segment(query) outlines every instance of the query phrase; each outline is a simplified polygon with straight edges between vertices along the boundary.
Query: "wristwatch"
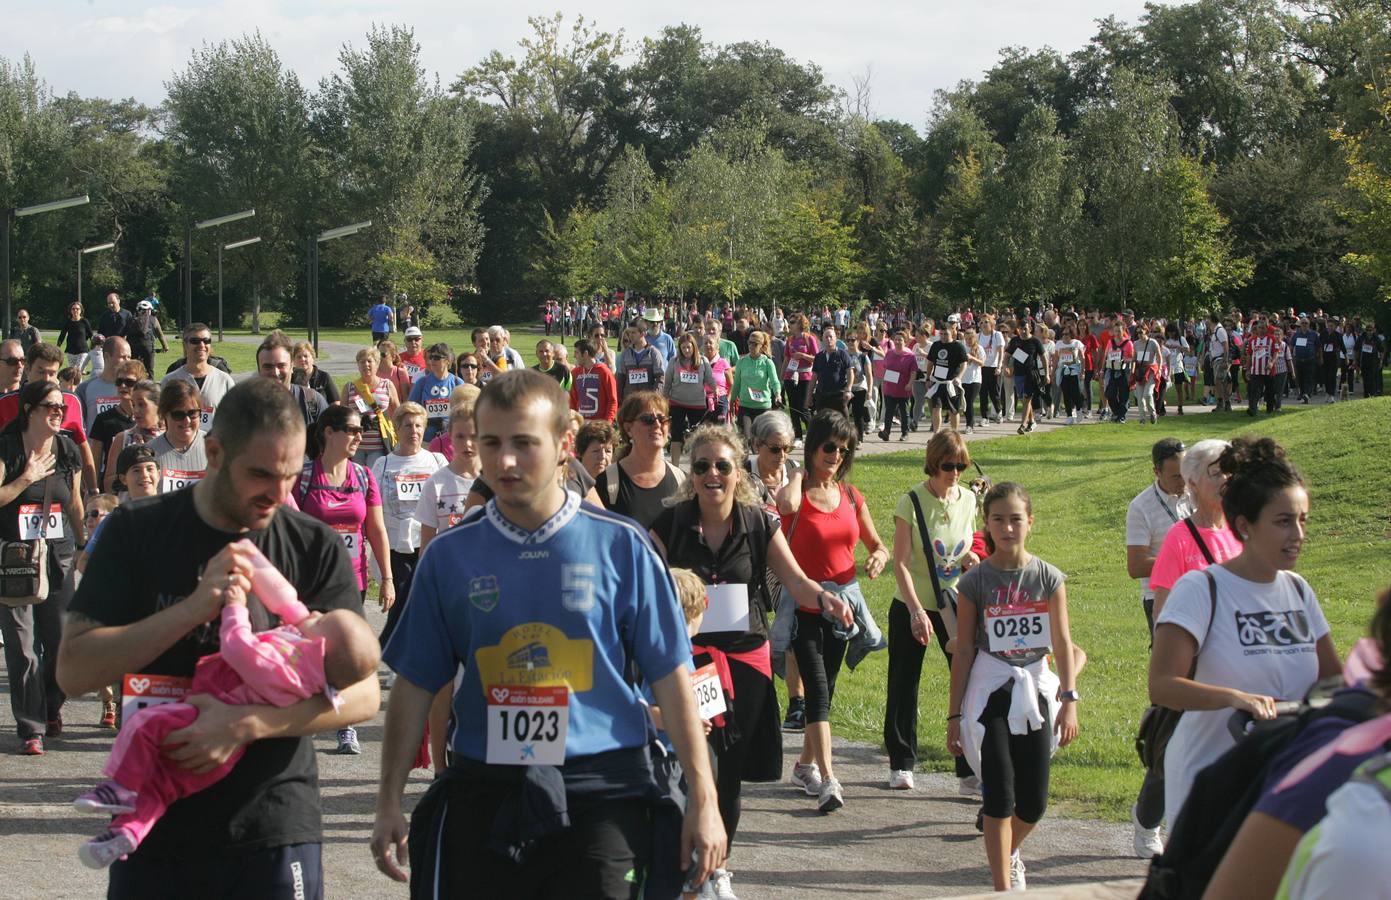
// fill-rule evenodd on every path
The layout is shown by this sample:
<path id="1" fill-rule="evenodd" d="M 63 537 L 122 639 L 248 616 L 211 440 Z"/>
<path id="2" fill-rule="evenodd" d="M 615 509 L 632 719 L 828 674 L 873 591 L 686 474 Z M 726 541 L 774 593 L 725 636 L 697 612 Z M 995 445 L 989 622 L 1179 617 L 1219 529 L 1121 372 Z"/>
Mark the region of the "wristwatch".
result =
<path id="1" fill-rule="evenodd" d="M 1075 690 L 1060 691 L 1058 696 L 1060 701 L 1076 702 L 1080 700 L 1080 695 L 1078 691 L 1074 689 Z"/>

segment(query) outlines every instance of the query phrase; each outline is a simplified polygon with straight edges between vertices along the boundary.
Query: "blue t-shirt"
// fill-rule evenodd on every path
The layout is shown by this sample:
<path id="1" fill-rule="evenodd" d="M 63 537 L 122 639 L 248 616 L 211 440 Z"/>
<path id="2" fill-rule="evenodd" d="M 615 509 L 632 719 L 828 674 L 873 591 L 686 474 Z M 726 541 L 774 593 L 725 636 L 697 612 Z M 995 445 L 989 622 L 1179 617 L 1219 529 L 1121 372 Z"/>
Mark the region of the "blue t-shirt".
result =
<path id="1" fill-rule="evenodd" d="M 1348 755 L 1336 754 L 1299 783 L 1280 793 L 1275 793 L 1275 787 L 1303 760 L 1342 735 L 1344 731 L 1358 723 L 1346 719 L 1330 717 L 1311 723 L 1272 763 L 1260 797 L 1253 809 L 1266 814 L 1302 832 L 1307 832 L 1325 816 L 1328 796 L 1348 781 L 1355 769 L 1364 762 L 1385 752 L 1380 745 L 1365 753 Z"/>
<path id="2" fill-rule="evenodd" d="M 645 534 L 633 521 L 583 503 L 568 491 L 562 508 L 535 532 L 526 532 L 502 517 L 494 500 L 469 512 L 463 522 L 438 535 L 427 548 L 414 575 L 410 599 L 383 656 L 398 675 L 433 694 L 463 671 L 452 701 L 456 725 L 450 742 L 460 756 L 485 762 L 489 687 L 567 685 L 570 690 L 566 759 L 643 746 L 651 731 L 638 689 L 625 678 L 626 663 L 631 657 L 645 680 L 656 682 L 691 662 L 691 646 L 670 574 Z"/>
<path id="3" fill-rule="evenodd" d="M 459 376 L 447 372 L 443 379 L 437 378 L 427 370 L 413 384 L 408 399 L 425 407 L 427 415 L 426 441 L 430 440 L 446 427 L 449 411 L 449 400 L 455 388 L 465 383 Z"/>
<path id="4" fill-rule="evenodd" d="M 387 333 L 391 331 L 390 321 L 392 316 L 392 308 L 383 303 L 379 303 L 369 309 L 369 317 L 373 333 Z"/>

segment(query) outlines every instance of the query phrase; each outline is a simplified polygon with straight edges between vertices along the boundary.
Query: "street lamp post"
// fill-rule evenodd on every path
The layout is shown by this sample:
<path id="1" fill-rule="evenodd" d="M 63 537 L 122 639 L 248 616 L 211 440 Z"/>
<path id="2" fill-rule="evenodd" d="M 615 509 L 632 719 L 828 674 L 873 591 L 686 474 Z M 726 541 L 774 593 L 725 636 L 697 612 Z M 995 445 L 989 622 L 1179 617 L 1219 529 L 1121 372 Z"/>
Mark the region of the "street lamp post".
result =
<path id="1" fill-rule="evenodd" d="M 83 257 L 88 254 L 114 248 L 115 242 L 108 242 L 102 244 L 79 249 L 77 256 L 77 301 L 80 305 L 82 301 L 82 277 Z"/>
<path id="2" fill-rule="evenodd" d="M 311 237 L 309 242 L 307 282 L 308 290 L 308 322 L 311 340 L 317 357 L 319 351 L 319 320 L 318 271 L 319 255 L 318 244 L 324 242 L 353 235 L 372 226 L 371 220 L 364 221 L 327 230 Z"/>
<path id="3" fill-rule="evenodd" d="M 10 251 L 12 219 L 63 209 L 89 203 L 89 196 L 85 194 L 80 196 L 23 207 L 6 209 L 0 217 L 0 231 L 4 233 L 0 240 L 4 250 L 0 254 L 0 265 L 4 272 L 4 321 L 3 330 L 8 331 L 12 313 L 12 289 L 10 275 Z"/>
<path id="4" fill-rule="evenodd" d="M 192 237 L 194 229 L 201 230 L 255 216 L 255 209 L 251 208 L 243 211 L 195 222 L 185 222 L 183 271 L 185 311 L 184 325 L 193 320 L 192 303 L 192 284 L 191 257 Z"/>
<path id="5" fill-rule="evenodd" d="M 219 243 L 218 256 L 218 341 L 223 342 L 223 250 L 233 250 L 261 242 L 261 236 L 251 238 L 227 244 Z"/>

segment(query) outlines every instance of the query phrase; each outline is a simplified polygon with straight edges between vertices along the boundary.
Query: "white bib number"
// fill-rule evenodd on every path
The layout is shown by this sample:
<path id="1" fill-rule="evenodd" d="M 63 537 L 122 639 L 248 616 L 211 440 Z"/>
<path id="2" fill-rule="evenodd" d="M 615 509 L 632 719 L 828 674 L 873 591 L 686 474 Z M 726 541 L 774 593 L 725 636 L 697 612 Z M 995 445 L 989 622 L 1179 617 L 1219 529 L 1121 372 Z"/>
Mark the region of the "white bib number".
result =
<path id="1" fill-rule="evenodd" d="M 564 765 L 568 723 L 569 688 L 564 686 L 553 687 L 489 686 L 487 690 L 487 719 L 486 762 L 495 765 Z"/>
<path id="2" fill-rule="evenodd" d="M 423 483 L 430 477 L 425 473 L 414 473 L 412 474 L 400 474 L 395 477 L 396 492 L 398 501 L 404 504 L 414 505 L 422 495 Z"/>
<path id="3" fill-rule="evenodd" d="M 946 365 L 936 364 L 932 370 L 932 377 L 938 381 L 943 381 L 947 380 L 950 371 Z"/>
<path id="4" fill-rule="evenodd" d="M 404 366 L 406 373 L 413 383 L 422 373 L 424 371 L 422 367 L 407 362 Z"/>
<path id="5" fill-rule="evenodd" d="M 98 415 L 116 407 L 120 404 L 121 398 L 118 396 L 106 397 L 97 398 L 95 402 L 96 414 Z"/>
<path id="6" fill-rule="evenodd" d="M 1295 340 L 1295 346 L 1301 348 L 1306 346 L 1308 342 L 1306 338 L 1302 337 L 1297 337 Z"/>
<path id="7" fill-rule="evenodd" d="M 889 383 L 894 384 L 899 384 L 901 380 L 901 374 L 898 370 L 886 369 L 884 373 L 884 380 Z"/>
<path id="8" fill-rule="evenodd" d="M 361 534 L 357 526 L 344 524 L 334 524 L 333 528 L 341 540 L 351 560 L 357 561 L 361 552 Z"/>
<path id="9" fill-rule="evenodd" d="M 200 429 L 206 433 L 211 429 L 215 414 L 215 407 L 203 407 L 200 412 Z"/>
<path id="10" fill-rule="evenodd" d="M 1376 352 L 1374 345 L 1370 344 L 1363 344 L 1361 348 L 1361 352 L 1368 355 L 1373 354 Z"/>
<path id="11" fill-rule="evenodd" d="M 122 720 L 127 723 L 132 715 L 146 708 L 181 701 L 191 688 L 192 678 L 146 674 L 126 674 L 122 680 Z"/>
<path id="12" fill-rule="evenodd" d="M 360 414 L 367 414 L 370 410 L 370 406 L 361 395 L 354 395 L 354 402 Z"/>
<path id="13" fill-rule="evenodd" d="M 446 399 L 436 399 L 434 400 L 427 400 L 425 407 L 428 419 L 440 419 L 447 418 L 449 414 L 449 401 Z"/>
<path id="14" fill-rule="evenodd" d="M 986 606 L 985 611 L 985 622 L 990 651 L 998 653 L 1014 651 L 1041 650 L 1048 649 L 1051 644 L 1050 612 L 1048 602 L 1044 600 L 1008 606 Z"/>
<path id="15" fill-rule="evenodd" d="M 630 369 L 627 373 L 627 378 L 630 385 L 646 384 L 649 383 L 649 372 L 645 369 Z"/>
<path id="16" fill-rule="evenodd" d="M 1028 362 L 1029 357 L 1028 353 L 1021 349 L 1016 349 L 1011 355 L 1014 360 L 1020 364 L 1024 364 Z"/>
<path id="17" fill-rule="evenodd" d="M 179 470 L 169 469 L 163 472 L 161 493 L 170 493 L 194 485 L 203 479 L 205 473 Z"/>
<path id="18" fill-rule="evenodd" d="M 700 372 L 694 371 L 683 370 L 679 372 L 679 379 L 681 383 L 695 385 L 701 382 Z"/>
<path id="19" fill-rule="evenodd" d="M 708 720 L 726 712 L 727 708 L 724 695 L 715 665 L 711 663 L 696 670 L 691 676 L 692 686 L 698 710 L 698 716 L 703 720 Z"/>
<path id="20" fill-rule="evenodd" d="M 45 537 L 49 539 L 60 539 L 64 537 L 62 506 L 57 503 L 51 503 L 47 519 L 46 536 L 44 532 L 44 519 L 39 502 L 30 504 L 21 504 L 19 508 L 19 534 L 21 540 L 35 540 Z"/>
<path id="21" fill-rule="evenodd" d="M 708 604 L 700 632 L 702 634 L 733 631 L 746 632 L 749 627 L 749 609 L 748 588 L 747 584 L 715 584 L 706 587 Z"/>
<path id="22" fill-rule="evenodd" d="M 758 403 L 765 403 L 770 402 L 769 397 L 769 393 L 765 390 L 753 388 L 748 388 L 748 395 L 751 402 Z"/>

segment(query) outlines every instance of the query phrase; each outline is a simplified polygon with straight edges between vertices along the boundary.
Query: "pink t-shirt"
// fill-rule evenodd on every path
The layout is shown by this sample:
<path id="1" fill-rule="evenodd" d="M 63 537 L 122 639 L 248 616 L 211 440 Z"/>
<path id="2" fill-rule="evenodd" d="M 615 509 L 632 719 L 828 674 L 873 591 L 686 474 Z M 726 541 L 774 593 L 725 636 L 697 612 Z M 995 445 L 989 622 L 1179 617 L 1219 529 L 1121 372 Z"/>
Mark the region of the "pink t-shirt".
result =
<path id="1" fill-rule="evenodd" d="M 1207 568 L 1208 563 L 1194 539 L 1188 527 L 1181 522 L 1170 529 L 1156 558 L 1150 578 L 1150 588 L 1170 590 L 1180 577 L 1188 572 Z M 1238 555 L 1241 551 L 1241 545 L 1230 528 L 1215 529 L 1198 526 L 1198 530 L 1215 563 L 1222 563 Z"/>
<path id="2" fill-rule="evenodd" d="M 717 355 L 714 360 L 705 360 L 709 363 L 716 385 L 715 398 L 724 397 L 728 394 L 729 381 L 728 383 L 730 364 L 722 357 Z M 710 388 L 706 388 L 707 400 L 711 397 Z"/>
<path id="3" fill-rule="evenodd" d="M 364 528 L 368 507 L 382 507 L 381 497 L 375 479 L 367 468 L 350 462 L 344 484 L 339 487 L 330 487 L 319 459 L 310 465 L 308 479 L 302 476 L 295 492 L 301 511 L 322 521 L 337 532 L 349 554 L 354 570 L 358 576 L 360 590 L 365 590 L 368 582 L 368 563 L 363 545 L 365 537 Z"/>
<path id="4" fill-rule="evenodd" d="M 805 353 L 814 356 L 820 351 L 819 343 L 814 336 L 804 333 L 798 336 L 789 338 L 785 345 L 785 357 L 783 379 L 789 381 L 793 380 L 810 381 L 812 377 L 812 362 L 793 358 L 792 353 Z M 793 369 L 794 362 L 797 367 Z"/>
<path id="5" fill-rule="evenodd" d="M 909 350 L 900 351 L 892 348 L 886 353 L 883 386 L 884 396 L 902 399 L 913 396 L 911 386 L 917 369 L 916 358 L 913 352 Z"/>
<path id="6" fill-rule="evenodd" d="M 435 436 L 427 446 L 427 450 L 439 453 L 444 456 L 447 461 L 452 461 L 454 454 L 454 449 L 448 433 L 443 432 Z"/>

